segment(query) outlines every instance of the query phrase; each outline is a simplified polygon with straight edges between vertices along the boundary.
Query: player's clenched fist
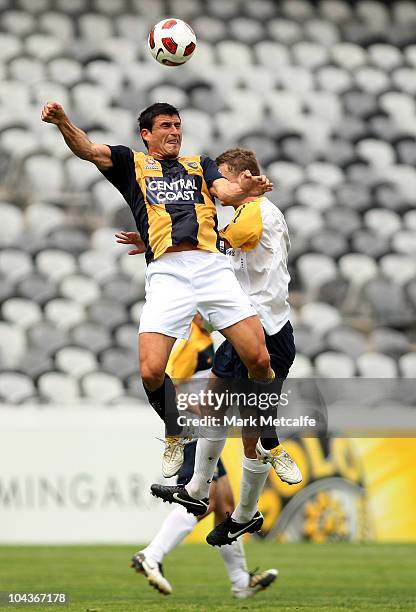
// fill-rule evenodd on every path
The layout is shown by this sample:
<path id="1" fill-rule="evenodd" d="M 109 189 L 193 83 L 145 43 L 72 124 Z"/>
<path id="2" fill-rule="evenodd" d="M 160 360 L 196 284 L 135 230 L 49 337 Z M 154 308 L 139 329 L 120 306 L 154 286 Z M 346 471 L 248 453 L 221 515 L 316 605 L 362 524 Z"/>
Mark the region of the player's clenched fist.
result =
<path id="1" fill-rule="evenodd" d="M 250 170 L 245 170 L 240 176 L 238 181 L 242 190 L 246 193 L 251 196 L 259 196 L 273 189 L 273 183 L 264 175 L 256 176 L 251 174 Z"/>
<path id="2" fill-rule="evenodd" d="M 66 116 L 62 105 L 56 102 L 48 102 L 43 106 L 41 117 L 43 121 L 54 124 L 59 124 Z"/>

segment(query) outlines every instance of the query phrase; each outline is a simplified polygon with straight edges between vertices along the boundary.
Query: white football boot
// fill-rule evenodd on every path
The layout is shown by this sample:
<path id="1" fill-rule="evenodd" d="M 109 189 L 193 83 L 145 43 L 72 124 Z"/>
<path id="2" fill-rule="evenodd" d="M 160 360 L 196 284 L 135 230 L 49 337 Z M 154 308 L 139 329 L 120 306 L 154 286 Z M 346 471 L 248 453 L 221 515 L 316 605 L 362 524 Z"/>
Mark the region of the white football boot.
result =
<path id="1" fill-rule="evenodd" d="M 279 445 L 273 449 L 269 450 L 263 448 L 259 439 L 256 446 L 256 454 L 258 459 L 263 463 L 270 463 L 281 480 L 289 484 L 296 484 L 302 482 L 302 475 L 299 468 L 293 459 L 281 445 Z"/>
<path id="2" fill-rule="evenodd" d="M 147 557 L 144 552 L 140 551 L 132 557 L 131 567 L 135 569 L 136 572 L 141 573 L 146 576 L 149 583 L 152 586 L 162 594 L 167 595 L 172 594 L 172 588 L 170 584 L 163 574 L 162 565 Z"/>
<path id="3" fill-rule="evenodd" d="M 258 574 L 250 571 L 250 577 L 249 586 L 241 588 L 236 587 L 232 587 L 232 594 L 235 598 L 240 599 L 245 599 L 251 597 L 270 586 L 276 579 L 278 575 L 278 569 L 270 569 Z"/>
<path id="4" fill-rule="evenodd" d="M 171 478 L 177 474 L 182 466 L 184 461 L 184 448 L 189 439 L 187 438 L 172 436 L 166 436 L 165 441 L 165 449 L 163 454 L 162 467 L 162 473 L 165 478 Z"/>

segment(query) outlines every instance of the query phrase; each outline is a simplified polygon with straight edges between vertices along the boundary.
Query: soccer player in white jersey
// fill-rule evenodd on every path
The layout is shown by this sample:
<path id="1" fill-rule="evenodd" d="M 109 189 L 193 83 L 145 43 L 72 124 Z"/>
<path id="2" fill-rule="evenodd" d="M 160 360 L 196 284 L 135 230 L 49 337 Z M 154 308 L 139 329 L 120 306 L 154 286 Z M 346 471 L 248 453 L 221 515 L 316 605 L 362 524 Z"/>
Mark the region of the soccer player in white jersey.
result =
<path id="1" fill-rule="evenodd" d="M 289 319 L 288 286 L 290 279 L 287 268 L 287 256 L 290 243 L 287 227 L 283 215 L 271 201 L 264 197 L 254 199 L 248 197 L 237 205 L 233 219 L 221 234 L 238 280 L 259 314 L 264 330 L 272 367 L 281 383 L 287 376 L 295 355 L 293 332 Z M 270 437 L 270 433 L 262 438 L 243 437 L 244 448 L 243 475 L 240 502 L 232 516 L 213 530 L 206 540 L 213 545 L 228 544 L 244 533 L 258 531 L 262 526 L 263 518 L 257 507 L 257 501 L 266 480 L 271 464 L 282 480 L 291 484 L 299 483 L 302 478 L 299 468 L 281 446 L 275 433 Z M 206 511 L 209 483 L 218 458 L 226 440 L 204 438 L 203 445 L 198 442 L 194 474 L 186 488 L 152 485 L 152 493 L 168 501 L 181 504 L 194 514 L 202 514 Z M 226 152 L 216 159 L 219 168 L 231 182 L 237 181 L 241 173 L 248 169 L 253 174 L 259 174 L 258 164 L 253 152 L 235 148 Z M 247 370 L 229 342 L 225 341 L 216 352 L 212 372 L 218 378 L 241 379 L 248 378 Z"/>

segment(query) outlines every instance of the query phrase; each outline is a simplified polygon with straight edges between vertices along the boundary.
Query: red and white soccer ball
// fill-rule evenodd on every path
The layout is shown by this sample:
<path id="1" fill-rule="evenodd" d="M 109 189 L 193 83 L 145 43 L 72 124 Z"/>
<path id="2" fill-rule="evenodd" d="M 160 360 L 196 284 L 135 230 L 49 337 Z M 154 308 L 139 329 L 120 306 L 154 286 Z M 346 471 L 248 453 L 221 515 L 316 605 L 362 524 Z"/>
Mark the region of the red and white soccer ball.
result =
<path id="1" fill-rule="evenodd" d="M 185 22 L 179 19 L 173 18 L 169 18 L 158 22 L 152 29 L 149 34 L 148 41 L 150 52 L 157 61 L 166 66 L 178 66 L 187 62 L 192 56 L 196 48 L 196 37 L 191 27 Z"/>

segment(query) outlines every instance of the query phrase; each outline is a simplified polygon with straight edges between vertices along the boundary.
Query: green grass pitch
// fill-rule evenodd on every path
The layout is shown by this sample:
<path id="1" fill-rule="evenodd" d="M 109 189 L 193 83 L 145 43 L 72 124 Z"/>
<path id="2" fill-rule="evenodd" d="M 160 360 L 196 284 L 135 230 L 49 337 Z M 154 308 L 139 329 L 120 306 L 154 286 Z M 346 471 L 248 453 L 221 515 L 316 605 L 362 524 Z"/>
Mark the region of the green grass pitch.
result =
<path id="1" fill-rule="evenodd" d="M 229 584 L 222 560 L 217 551 L 204 544 L 180 546 L 166 559 L 164 565 L 165 574 L 173 586 L 173 595 L 162 596 L 147 584 L 147 580 L 128 567 L 130 558 L 137 548 L 133 546 L 0 547 L 0 591 L 68 592 L 71 600 L 68 605 L 3 606 L 4 610 L 19 610 L 77 612 L 151 612 L 156 611 L 191 612 L 247 610 L 266 612 L 270 611 L 377 610 L 416 610 L 416 544 L 348 544 L 344 543 L 313 545 L 306 544 L 248 543 L 245 548 L 250 567 L 259 566 L 263 569 L 278 567 L 280 574 L 278 580 L 267 590 L 250 599 L 241 601 L 231 598 Z"/>

